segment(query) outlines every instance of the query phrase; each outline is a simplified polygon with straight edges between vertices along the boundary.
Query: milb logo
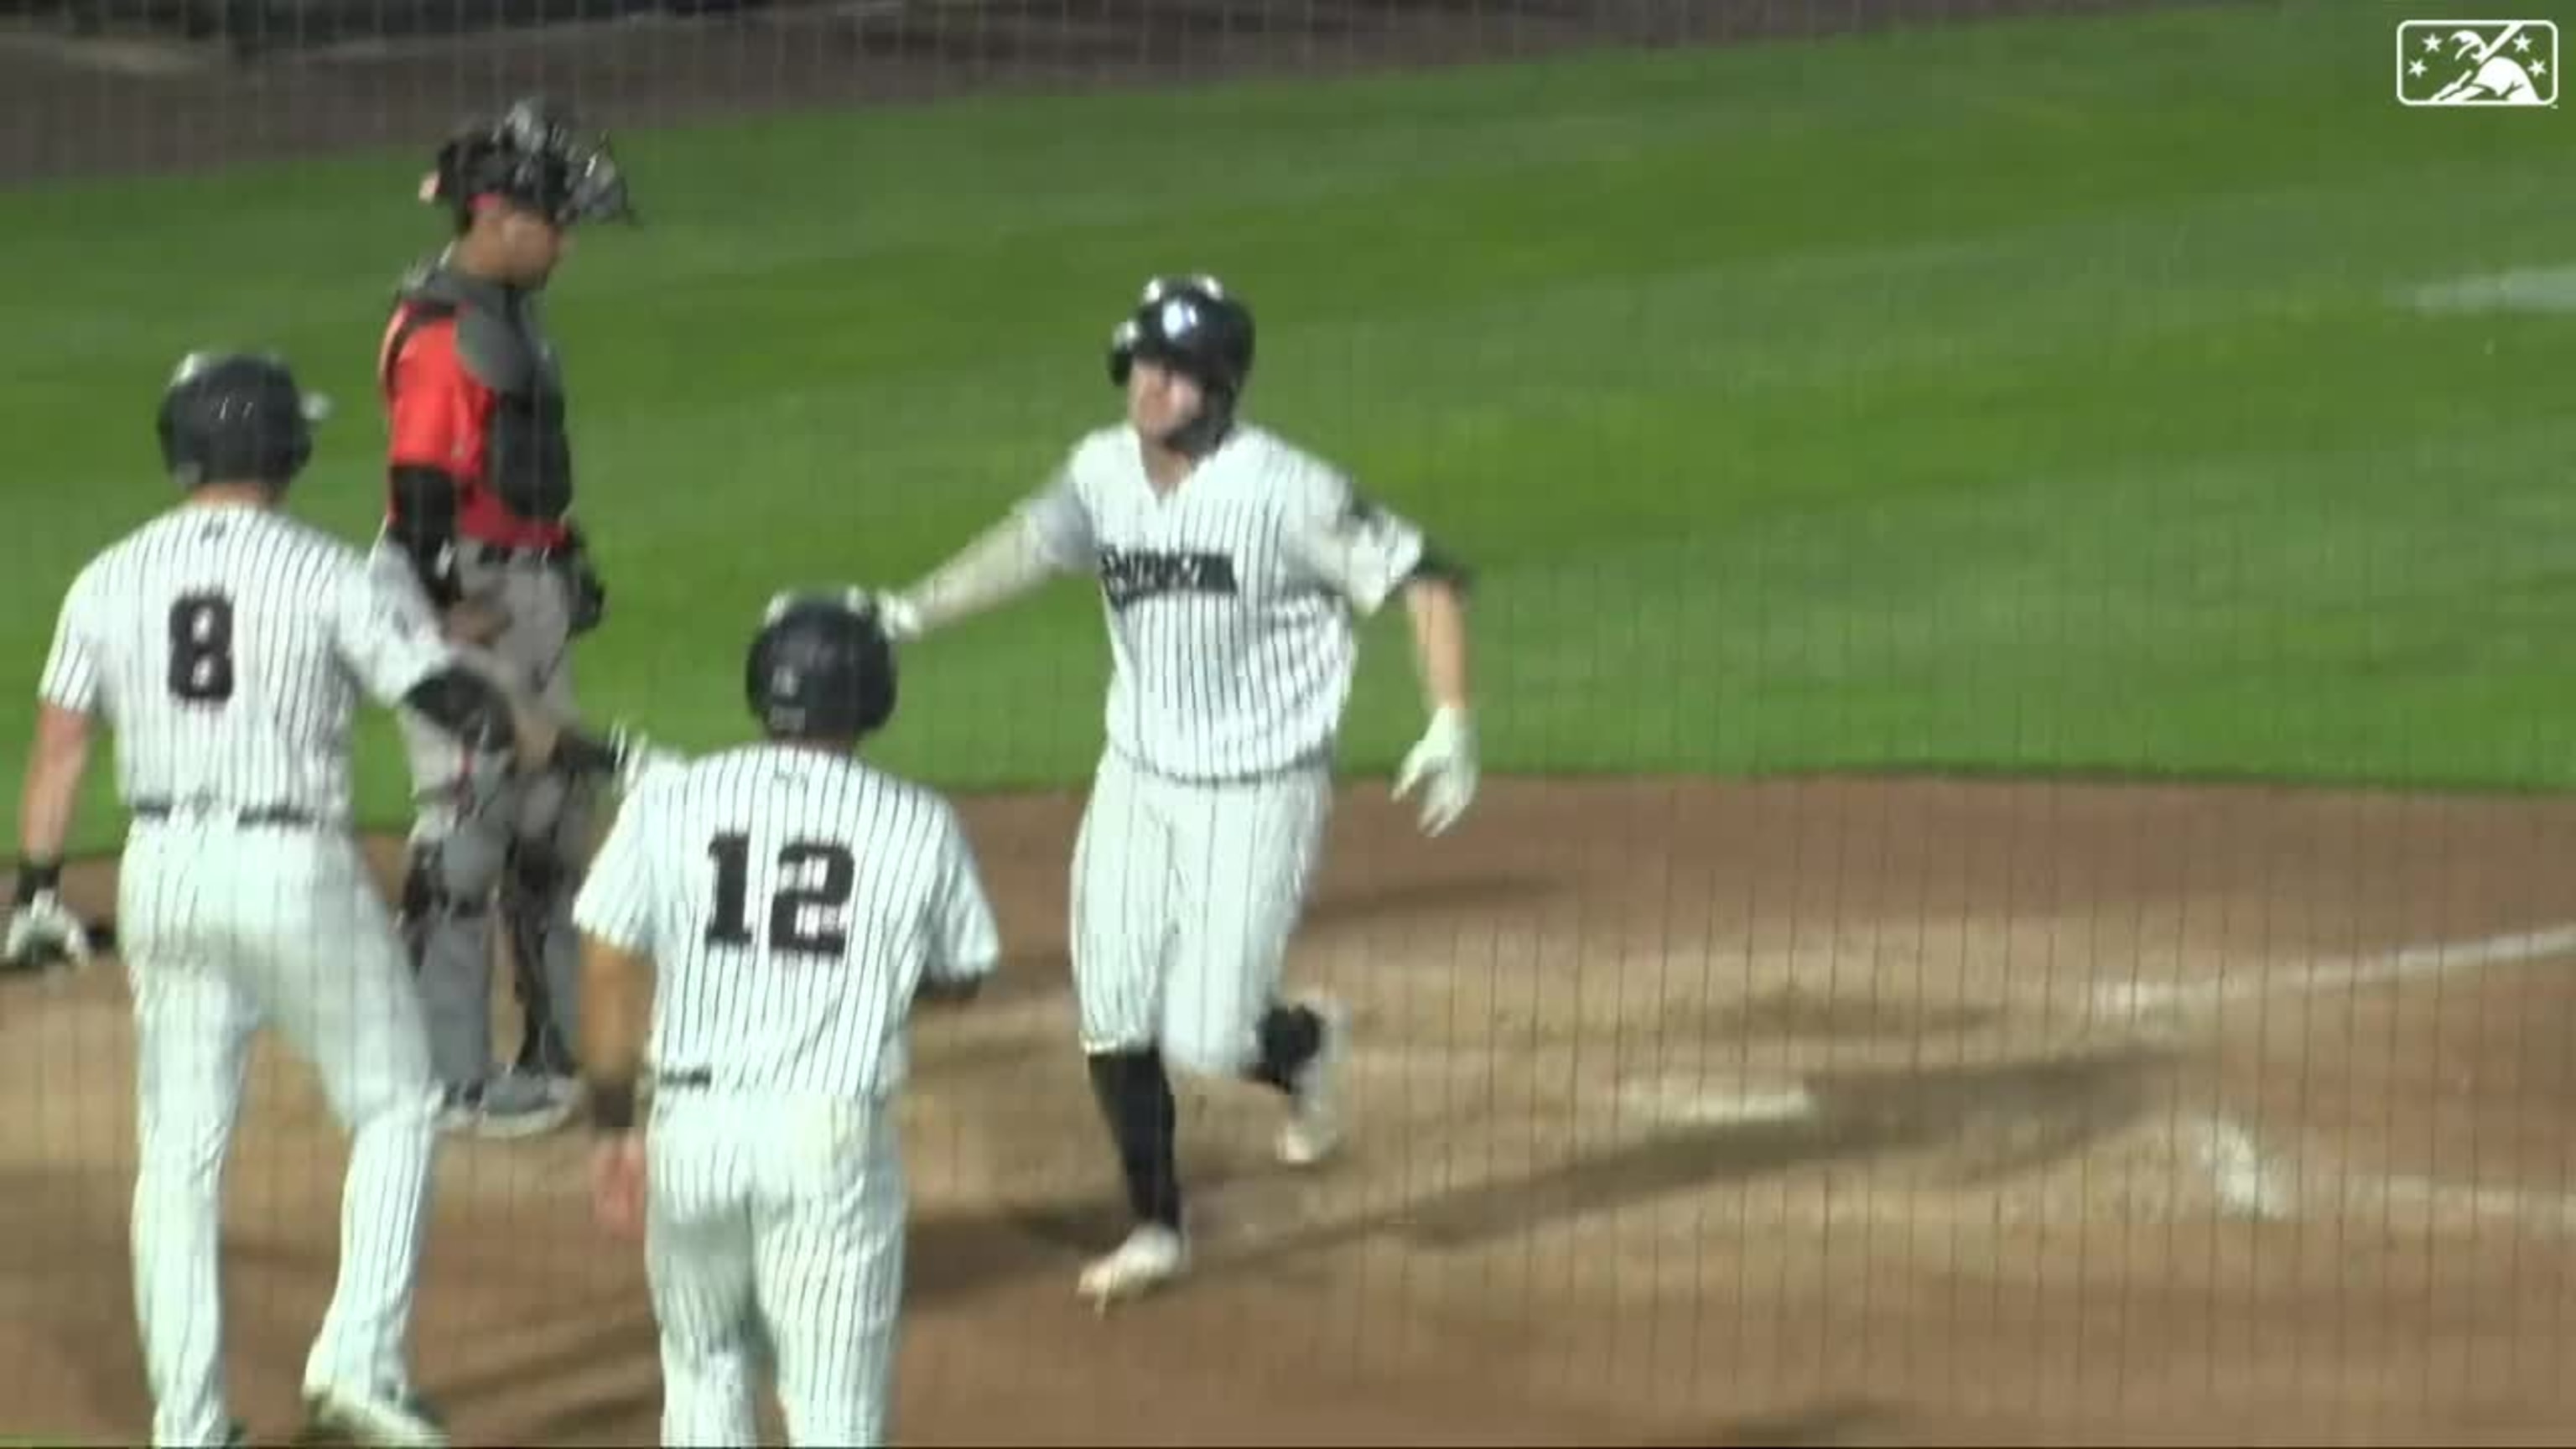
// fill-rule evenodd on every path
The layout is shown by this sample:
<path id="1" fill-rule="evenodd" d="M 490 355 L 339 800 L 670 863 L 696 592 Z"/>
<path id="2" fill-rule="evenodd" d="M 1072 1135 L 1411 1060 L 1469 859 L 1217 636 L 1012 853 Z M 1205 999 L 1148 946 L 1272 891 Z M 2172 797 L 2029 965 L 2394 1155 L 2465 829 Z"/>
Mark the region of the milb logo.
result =
<path id="1" fill-rule="evenodd" d="M 1113 608 L 1122 610 L 1140 599 L 1175 593 L 1231 595 L 1239 591 L 1232 558 L 1222 552 L 1129 550 L 1105 547 L 1099 551 L 1098 569 L 1104 593 Z"/>
<path id="2" fill-rule="evenodd" d="M 2397 30 L 2397 98 L 2408 107 L 2556 107 L 2559 94 L 2560 47 L 2557 25 L 2547 20 L 2443 20 L 2402 21 Z"/>

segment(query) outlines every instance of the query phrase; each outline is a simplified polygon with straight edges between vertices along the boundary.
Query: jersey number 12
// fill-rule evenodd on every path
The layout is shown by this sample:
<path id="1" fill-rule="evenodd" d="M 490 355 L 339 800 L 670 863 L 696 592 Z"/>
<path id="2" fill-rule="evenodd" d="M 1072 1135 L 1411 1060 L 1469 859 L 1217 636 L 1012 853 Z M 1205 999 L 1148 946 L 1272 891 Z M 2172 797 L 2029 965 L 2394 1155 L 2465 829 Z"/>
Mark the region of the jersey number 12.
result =
<path id="1" fill-rule="evenodd" d="M 768 914 L 768 944 L 772 950 L 788 955 L 839 956 L 847 947 L 846 931 L 834 923 L 838 912 L 849 903 L 855 884 L 855 859 L 849 850 L 837 844 L 797 841 L 782 846 L 776 859 L 782 878 L 819 864 L 820 878 L 807 885 L 780 885 L 771 898 Z M 743 948 L 755 943 L 748 915 L 749 838 L 741 833 L 716 835 L 707 849 L 715 865 L 716 888 L 713 914 L 704 937 L 708 944 Z M 799 919 L 808 907 L 816 912 L 820 924 L 809 931 Z"/>

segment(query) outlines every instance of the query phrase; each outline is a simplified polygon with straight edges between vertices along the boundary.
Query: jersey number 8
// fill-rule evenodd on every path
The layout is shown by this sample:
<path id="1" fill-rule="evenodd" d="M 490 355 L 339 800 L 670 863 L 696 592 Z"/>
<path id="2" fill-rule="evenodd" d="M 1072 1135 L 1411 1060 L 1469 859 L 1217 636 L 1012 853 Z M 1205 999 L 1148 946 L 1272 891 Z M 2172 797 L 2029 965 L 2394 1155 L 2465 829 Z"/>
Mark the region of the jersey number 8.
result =
<path id="1" fill-rule="evenodd" d="M 173 603 L 168 618 L 169 665 L 167 683 L 172 696 L 191 703 L 222 703 L 234 694 L 233 608 L 230 598 L 219 592 L 199 592 L 182 596 Z"/>
<path id="2" fill-rule="evenodd" d="M 772 896 L 768 918 L 768 944 L 773 951 L 790 955 L 839 957 L 847 948 L 847 932 L 836 923 L 839 911 L 848 905 L 855 885 L 855 861 L 851 851 L 837 844 L 795 841 L 781 847 L 777 859 L 781 877 L 788 877 L 819 863 L 820 878 L 807 885 L 781 885 Z M 714 908 L 705 936 L 708 944 L 741 948 L 755 943 L 748 917 L 749 838 L 739 832 L 717 835 L 707 847 L 717 869 Z M 819 920 L 808 930 L 802 916 L 810 908 Z"/>

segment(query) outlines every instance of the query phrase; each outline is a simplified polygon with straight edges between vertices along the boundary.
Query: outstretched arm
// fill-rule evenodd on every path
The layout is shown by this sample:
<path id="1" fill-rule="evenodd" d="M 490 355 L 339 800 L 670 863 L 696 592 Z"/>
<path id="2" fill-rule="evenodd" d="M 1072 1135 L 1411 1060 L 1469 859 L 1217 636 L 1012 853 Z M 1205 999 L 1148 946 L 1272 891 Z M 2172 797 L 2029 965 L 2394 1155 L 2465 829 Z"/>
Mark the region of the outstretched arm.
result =
<path id="1" fill-rule="evenodd" d="M 915 637 L 1019 599 L 1053 577 L 1059 570 L 1024 515 L 1016 511 L 968 543 L 957 554 L 906 589 L 881 599 L 886 624 L 898 639 Z"/>
<path id="2" fill-rule="evenodd" d="M 1021 598 L 1060 573 L 1077 572 L 1089 567 L 1094 548 L 1089 516 L 1075 488 L 1068 465 L 1042 490 L 1029 497 L 949 559 L 909 587 L 879 598 L 887 628 L 899 640 L 913 638 Z"/>
<path id="3" fill-rule="evenodd" d="M 475 756 L 513 755 L 523 771 L 557 768 L 573 773 L 618 773 L 642 742 L 616 738 L 603 742 L 571 729 L 542 710 L 497 672 L 480 668 L 445 638 L 430 615 L 428 596 L 408 579 L 380 577 L 354 565 L 342 576 L 331 616 L 338 653 L 379 703 L 404 705 L 452 736 Z"/>
<path id="4" fill-rule="evenodd" d="M 512 753 L 521 769 L 536 772 L 559 764 L 576 772 L 614 767 L 614 753 L 602 754 L 609 748 L 563 727 L 537 710 L 525 698 L 465 664 L 452 664 L 421 680 L 402 696 L 402 703 L 455 738 L 472 754 L 484 756 Z"/>

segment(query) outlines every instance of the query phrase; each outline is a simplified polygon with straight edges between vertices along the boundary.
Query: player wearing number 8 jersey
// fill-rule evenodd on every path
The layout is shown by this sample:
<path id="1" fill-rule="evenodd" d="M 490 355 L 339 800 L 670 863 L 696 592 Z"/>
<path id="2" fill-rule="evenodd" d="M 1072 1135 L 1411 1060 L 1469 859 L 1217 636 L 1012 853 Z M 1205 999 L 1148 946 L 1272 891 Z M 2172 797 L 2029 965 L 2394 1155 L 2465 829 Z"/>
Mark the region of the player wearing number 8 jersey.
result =
<path id="1" fill-rule="evenodd" d="M 956 814 L 939 796 L 853 758 L 854 747 L 889 718 L 896 695 L 892 648 L 859 598 L 776 601 L 748 653 L 745 690 L 767 740 L 650 773 L 621 810 L 575 905 L 585 965 L 580 1058 L 601 1137 L 593 1187 L 605 1227 L 643 1232 L 649 1285 L 661 1332 L 665 1444 L 751 1444 L 761 1339 L 766 1338 L 791 1439 L 802 1446 L 885 1443 L 903 1274 L 905 1196 L 896 1097 L 908 1075 L 907 1020 L 916 1000 L 969 998 L 997 965 L 997 929 Z M 644 1081 L 653 1092 L 648 1144 L 636 1127 L 634 1102 Z M 650 968 L 654 987 L 648 1013 L 635 989 Z"/>
<path id="2" fill-rule="evenodd" d="M 255 1032 L 273 1026 L 316 1071 L 331 1110 L 350 1134 L 337 1289 L 304 1368 L 304 1392 L 319 1427 L 381 1444 L 442 1443 L 442 1430 L 411 1394 L 404 1349 L 429 1190 L 436 1094 L 422 1019 L 401 948 L 351 831 L 349 728 L 358 693 L 436 721 L 497 780 L 521 768 L 616 769 L 617 751 L 555 730 L 456 662 L 417 590 L 378 588 L 357 550 L 278 511 L 279 498 L 309 457 L 312 403 L 283 364 L 263 357 L 191 355 L 165 392 L 159 423 L 164 458 L 188 497 L 100 554 L 72 583 L 42 677 L 36 742 L 23 799 L 18 897 L 7 948 L 21 958 L 59 947 L 85 959 L 82 931 L 58 899 L 60 861 L 98 718 L 114 725 L 119 792 L 133 820 L 120 863 L 119 922 L 136 1019 L 138 1167 L 131 1220 L 135 1297 L 154 1408 L 153 1443 L 199 1445 L 225 1437 L 218 1251 L 221 1178 Z"/>

